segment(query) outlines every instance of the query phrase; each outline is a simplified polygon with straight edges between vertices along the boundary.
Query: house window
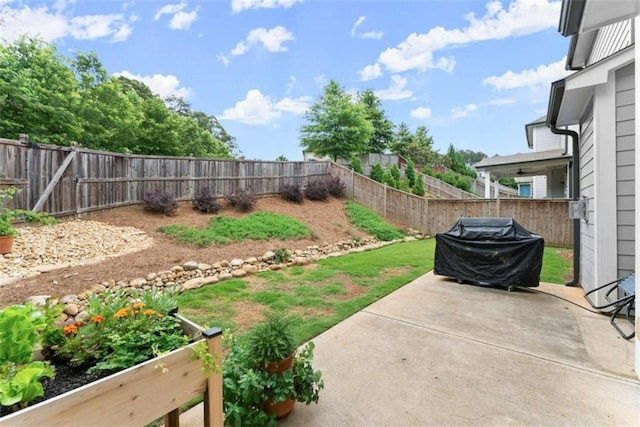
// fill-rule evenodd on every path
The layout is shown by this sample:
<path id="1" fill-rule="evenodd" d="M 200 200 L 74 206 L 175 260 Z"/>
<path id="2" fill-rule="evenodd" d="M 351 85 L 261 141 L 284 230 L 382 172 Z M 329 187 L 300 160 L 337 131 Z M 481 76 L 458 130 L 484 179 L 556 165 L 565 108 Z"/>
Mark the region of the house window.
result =
<path id="1" fill-rule="evenodd" d="M 531 184 L 529 183 L 524 184 L 523 182 L 523 184 L 519 184 L 518 190 L 518 194 L 521 196 L 526 197 L 531 197 Z"/>

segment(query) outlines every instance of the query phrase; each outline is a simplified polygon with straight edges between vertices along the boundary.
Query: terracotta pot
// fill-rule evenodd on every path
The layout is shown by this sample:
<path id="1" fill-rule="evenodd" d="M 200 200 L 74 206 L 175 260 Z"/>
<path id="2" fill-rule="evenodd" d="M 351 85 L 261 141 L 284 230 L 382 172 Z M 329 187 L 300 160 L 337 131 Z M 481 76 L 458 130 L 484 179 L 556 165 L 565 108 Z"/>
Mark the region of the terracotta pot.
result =
<path id="1" fill-rule="evenodd" d="M 0 236 L 0 254 L 4 255 L 5 254 L 12 252 L 12 249 L 14 241 L 14 236 Z"/>
<path id="2" fill-rule="evenodd" d="M 269 362 L 264 368 L 266 372 L 270 374 L 281 373 L 290 370 L 293 366 L 295 352 L 288 357 L 280 361 L 274 362 Z"/>
<path id="3" fill-rule="evenodd" d="M 275 415 L 276 419 L 281 419 L 286 417 L 293 411 L 296 399 L 292 398 L 288 398 L 282 402 L 266 402 L 264 405 L 264 409 L 267 414 L 271 415 L 271 414 Z"/>

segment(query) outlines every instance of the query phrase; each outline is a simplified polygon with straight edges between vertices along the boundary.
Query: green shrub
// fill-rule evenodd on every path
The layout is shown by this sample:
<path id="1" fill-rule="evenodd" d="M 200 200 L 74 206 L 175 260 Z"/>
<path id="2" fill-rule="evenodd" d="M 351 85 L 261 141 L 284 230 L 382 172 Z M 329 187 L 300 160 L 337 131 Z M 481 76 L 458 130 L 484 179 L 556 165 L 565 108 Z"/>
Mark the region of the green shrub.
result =
<path id="1" fill-rule="evenodd" d="M 364 170 L 360 159 L 358 156 L 353 156 L 349 164 L 349 168 L 351 169 L 355 172 L 360 174 L 364 174 Z"/>
<path id="2" fill-rule="evenodd" d="M 385 172 L 381 164 L 380 163 L 376 163 L 372 168 L 370 178 L 378 182 L 383 183 L 384 183 L 385 177 Z"/>
<path id="3" fill-rule="evenodd" d="M 425 191 L 422 177 L 418 176 L 412 189 L 413 193 L 419 196 L 423 196 L 425 195 Z"/>

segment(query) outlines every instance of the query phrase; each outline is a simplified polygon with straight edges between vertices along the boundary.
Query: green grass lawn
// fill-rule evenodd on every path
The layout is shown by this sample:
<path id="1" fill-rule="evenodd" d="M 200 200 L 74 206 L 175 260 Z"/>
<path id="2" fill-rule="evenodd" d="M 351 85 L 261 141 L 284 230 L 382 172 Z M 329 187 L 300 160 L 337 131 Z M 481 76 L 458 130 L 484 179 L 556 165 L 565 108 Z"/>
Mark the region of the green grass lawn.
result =
<path id="1" fill-rule="evenodd" d="M 283 310 L 296 318 L 296 339 L 300 344 L 312 338 L 379 299 L 433 269 L 435 238 L 396 244 L 370 251 L 323 259 L 314 265 L 260 273 L 246 278 L 228 280 L 217 284 L 186 292 L 178 296 L 180 312 L 203 326 L 216 326 L 242 333 L 261 320 L 262 312 L 267 309 Z M 567 250 L 547 247 L 544 254 L 541 281 L 562 284 L 570 272 L 570 263 L 565 259 Z"/>
<path id="2" fill-rule="evenodd" d="M 267 240 L 273 238 L 287 240 L 299 238 L 312 237 L 313 233 L 305 224 L 291 217 L 277 213 L 260 211 L 243 218 L 235 218 L 224 216 L 217 216 L 211 219 L 209 225 L 205 228 L 192 227 L 179 225 L 162 226 L 159 230 L 174 238 L 178 243 L 190 243 L 200 246 L 206 246 L 212 244 L 226 244 L 232 241 L 253 240 Z"/>

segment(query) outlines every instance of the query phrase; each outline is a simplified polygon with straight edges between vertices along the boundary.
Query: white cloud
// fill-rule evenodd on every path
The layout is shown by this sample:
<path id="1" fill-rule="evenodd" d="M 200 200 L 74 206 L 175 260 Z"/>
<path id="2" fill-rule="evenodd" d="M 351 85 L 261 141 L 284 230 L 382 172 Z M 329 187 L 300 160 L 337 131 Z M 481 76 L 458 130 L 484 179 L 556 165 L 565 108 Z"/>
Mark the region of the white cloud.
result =
<path id="1" fill-rule="evenodd" d="M 317 86 L 322 88 L 326 86 L 329 81 L 329 79 L 323 74 L 316 76 L 313 80 L 315 81 L 314 82 Z"/>
<path id="2" fill-rule="evenodd" d="M 469 22 L 465 28 L 446 29 L 442 27 L 431 28 L 427 33 L 413 33 L 404 41 L 396 47 L 387 49 L 380 54 L 377 63 L 385 66 L 388 71 L 396 73 L 414 69 L 421 71 L 425 71 L 429 69 L 441 69 L 445 71 L 451 71 L 455 65 L 455 58 L 446 56 L 436 57 L 436 53 L 476 42 L 522 36 L 540 31 L 557 25 L 557 19 L 560 9 L 560 2 L 548 0 L 515 0 L 505 10 L 499 1 L 491 1 L 486 4 L 486 14 L 478 19 L 472 12 L 463 17 Z"/>
<path id="3" fill-rule="evenodd" d="M 286 88 L 286 92 L 287 94 L 291 93 L 298 84 L 297 82 L 297 78 L 293 75 L 290 75 L 289 77 L 289 81 Z"/>
<path id="4" fill-rule="evenodd" d="M 412 91 L 405 89 L 407 83 L 407 79 L 401 76 L 397 75 L 391 75 L 391 83 L 389 88 L 375 91 L 374 93 L 382 100 L 399 100 L 409 98 L 412 96 Z"/>
<path id="5" fill-rule="evenodd" d="M 352 37 L 356 37 L 364 39 L 381 39 L 384 35 L 384 33 L 380 31 L 372 31 L 360 33 L 357 32 L 358 27 L 360 27 L 366 20 L 366 16 L 360 16 L 356 21 L 353 26 L 350 32 Z"/>
<path id="6" fill-rule="evenodd" d="M 293 113 L 298 115 L 303 114 L 307 111 L 311 104 L 312 98 L 308 96 L 302 96 L 304 97 L 294 98 L 286 97 L 279 101 L 275 104 L 275 108 L 280 111 L 288 112 Z"/>
<path id="7" fill-rule="evenodd" d="M 371 32 L 367 32 L 361 33 L 360 32 L 359 37 L 365 39 L 379 39 L 383 38 L 384 34 L 384 32 L 378 31 L 369 31 Z"/>
<path id="8" fill-rule="evenodd" d="M 356 21 L 353 26 L 351 30 L 351 36 L 354 37 L 356 36 L 356 31 L 359 26 L 366 21 L 366 16 L 360 16 Z"/>
<path id="9" fill-rule="evenodd" d="M 167 4 L 159 9 L 154 16 L 153 20 L 159 20 L 164 15 L 171 15 L 171 18 L 169 22 L 169 28 L 176 30 L 185 30 L 189 29 L 192 23 L 197 19 L 199 7 L 197 7 L 191 11 L 184 11 L 187 5 L 182 2 L 178 4 Z"/>
<path id="10" fill-rule="evenodd" d="M 432 115 L 432 111 L 430 108 L 422 107 L 418 107 L 410 112 L 410 116 L 414 118 L 421 119 L 427 119 L 431 117 Z"/>
<path id="11" fill-rule="evenodd" d="M 216 58 L 220 63 L 221 61 L 226 68 L 229 65 L 230 61 L 230 59 L 224 54 L 221 53 L 217 55 Z"/>
<path id="12" fill-rule="evenodd" d="M 252 89 L 248 91 L 244 100 L 236 102 L 235 106 L 231 108 L 225 109 L 219 117 L 222 120 L 236 121 L 250 125 L 266 125 L 270 124 L 282 116 L 282 112 L 287 112 L 295 114 L 303 114 L 308 108 L 311 101 L 311 97 L 304 97 L 294 98 L 286 97 L 276 102 L 270 97 L 263 94 L 257 89 Z"/>
<path id="13" fill-rule="evenodd" d="M 562 78 L 569 74 L 565 67 L 566 57 L 558 61 L 547 65 L 541 65 L 534 69 L 529 69 L 518 72 L 514 72 L 510 70 L 499 76 L 491 76 L 484 79 L 482 84 L 492 86 L 498 90 L 506 90 L 524 87 L 531 87 L 543 85 L 547 85 L 554 81 Z"/>
<path id="14" fill-rule="evenodd" d="M 283 52 L 288 50 L 287 46 L 282 46 L 284 42 L 295 40 L 294 35 L 284 27 L 280 26 L 277 26 L 269 30 L 262 28 L 257 28 L 250 31 L 245 40 L 238 43 L 231 52 L 232 57 L 242 55 L 248 51 L 253 46 L 257 44 L 262 44 L 269 52 Z"/>
<path id="15" fill-rule="evenodd" d="M 450 118 L 455 119 L 466 117 L 472 112 L 476 111 L 479 107 L 475 104 L 469 104 L 463 107 L 456 107 L 451 110 L 452 114 Z"/>
<path id="16" fill-rule="evenodd" d="M 244 10 L 252 9 L 269 8 L 288 8 L 299 2 L 302 2 L 302 0 L 232 0 L 231 5 L 233 13 L 238 13 Z"/>
<path id="17" fill-rule="evenodd" d="M 46 6 L 41 6 L 34 8 L 27 6 L 16 8 L 4 5 L 1 10 L 0 29 L 0 38 L 5 42 L 10 43 L 15 40 L 21 35 L 26 35 L 38 37 L 48 42 L 68 37 L 84 40 L 103 38 L 109 38 L 115 42 L 126 40 L 132 32 L 130 24 L 137 19 L 134 14 L 127 18 L 122 14 L 85 15 L 69 18 L 64 14 L 65 2 L 59 2 L 54 5 L 55 10 L 51 10 Z"/>
<path id="18" fill-rule="evenodd" d="M 175 76 L 170 74 L 166 75 L 159 74 L 155 74 L 151 76 L 143 76 L 138 74 L 134 74 L 126 70 L 113 75 L 118 76 L 122 76 L 130 79 L 137 80 L 146 84 L 151 90 L 153 92 L 162 98 L 165 98 L 170 95 L 175 95 L 187 99 L 191 96 L 191 91 L 189 88 L 181 87 L 179 79 Z"/>
<path id="19" fill-rule="evenodd" d="M 366 81 L 374 79 L 381 76 L 382 72 L 380 65 L 379 63 L 368 65 L 358 72 L 360 76 L 361 81 Z"/>

